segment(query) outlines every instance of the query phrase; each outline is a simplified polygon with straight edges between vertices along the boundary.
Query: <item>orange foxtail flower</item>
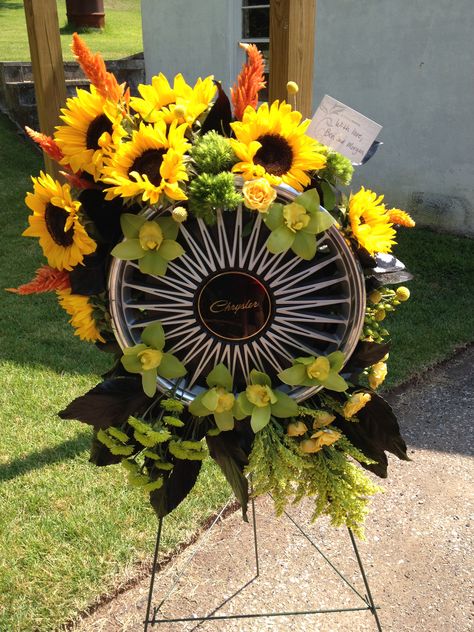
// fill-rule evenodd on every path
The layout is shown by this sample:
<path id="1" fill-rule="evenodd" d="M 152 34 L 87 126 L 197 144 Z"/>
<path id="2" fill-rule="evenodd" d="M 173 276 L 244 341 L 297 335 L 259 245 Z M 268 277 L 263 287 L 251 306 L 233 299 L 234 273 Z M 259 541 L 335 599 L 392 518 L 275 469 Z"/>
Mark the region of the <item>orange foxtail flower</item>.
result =
<path id="1" fill-rule="evenodd" d="M 394 209 L 389 209 L 388 213 L 389 217 L 389 221 L 393 224 L 406 227 L 411 228 L 415 226 L 415 222 L 409 214 L 400 209 Z"/>
<path id="2" fill-rule="evenodd" d="M 53 138 L 42 133 L 36 131 L 25 125 L 25 130 L 29 136 L 49 157 L 58 162 L 63 158 L 63 152 L 54 140 Z"/>
<path id="3" fill-rule="evenodd" d="M 64 171 L 60 171 L 60 173 L 67 181 L 71 187 L 78 189 L 87 189 L 98 188 L 95 183 L 80 177 L 81 172 L 76 174 L 70 173 Z"/>
<path id="4" fill-rule="evenodd" d="M 41 293 L 59 290 L 65 290 L 70 288 L 69 274 L 65 271 L 59 271 L 47 265 L 44 265 L 36 271 L 36 275 L 31 281 L 16 288 L 7 288 L 6 290 L 10 292 L 25 295 Z"/>
<path id="5" fill-rule="evenodd" d="M 74 32 L 73 37 L 72 50 L 76 58 L 86 76 L 97 89 L 102 96 L 116 102 L 121 98 L 123 91 L 119 85 L 114 75 L 106 70 L 105 62 L 99 52 L 94 55 L 79 35 Z"/>
<path id="6" fill-rule="evenodd" d="M 254 44 L 245 44 L 241 43 L 240 46 L 246 51 L 248 59 L 243 65 L 236 82 L 231 90 L 231 96 L 234 109 L 234 113 L 237 120 L 242 120 L 243 114 L 245 109 L 249 104 L 256 109 L 258 102 L 258 93 L 266 84 L 264 78 L 264 62 L 262 54 Z"/>

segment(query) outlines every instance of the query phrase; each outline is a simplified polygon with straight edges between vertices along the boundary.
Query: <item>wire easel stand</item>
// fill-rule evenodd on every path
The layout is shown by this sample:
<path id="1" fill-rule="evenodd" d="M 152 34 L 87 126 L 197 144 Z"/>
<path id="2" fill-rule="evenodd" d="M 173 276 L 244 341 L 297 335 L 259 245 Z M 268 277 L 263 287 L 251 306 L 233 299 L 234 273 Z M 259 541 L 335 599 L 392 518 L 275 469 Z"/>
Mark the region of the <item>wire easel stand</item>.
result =
<path id="1" fill-rule="evenodd" d="M 352 530 L 348 529 L 350 539 L 365 588 L 365 596 L 360 592 L 331 561 L 314 541 L 296 521 L 285 511 L 285 515 L 322 558 L 364 605 L 356 607 L 256 613 L 220 615 L 216 613 L 224 606 L 255 581 L 260 575 L 256 514 L 255 509 L 255 500 L 251 499 L 255 562 L 255 576 L 223 601 L 207 615 L 201 616 L 174 617 L 170 618 L 161 616 L 160 610 L 174 591 L 179 581 L 196 555 L 203 547 L 215 525 L 219 522 L 233 498 L 230 498 L 214 520 L 202 538 L 199 545 L 189 557 L 175 578 L 174 582 L 156 607 L 152 607 L 155 577 L 159 569 L 158 561 L 164 518 L 159 519 L 147 604 L 146 615 L 144 622 L 144 632 L 148 632 L 151 627 L 163 624 L 190 622 L 197 624 L 193 629 L 194 630 L 207 621 L 242 619 L 250 619 L 343 613 L 367 611 L 373 615 L 377 631 L 382 632 L 382 628 L 378 615 L 379 606 L 375 605 L 360 554 Z"/>

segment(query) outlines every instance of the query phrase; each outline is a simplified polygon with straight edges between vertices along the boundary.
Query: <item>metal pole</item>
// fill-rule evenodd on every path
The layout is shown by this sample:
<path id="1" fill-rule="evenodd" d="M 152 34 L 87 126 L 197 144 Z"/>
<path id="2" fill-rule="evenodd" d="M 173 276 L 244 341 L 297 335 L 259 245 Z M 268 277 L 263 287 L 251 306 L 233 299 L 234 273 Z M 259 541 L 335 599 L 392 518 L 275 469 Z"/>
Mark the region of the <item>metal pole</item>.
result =
<path id="1" fill-rule="evenodd" d="M 163 517 L 159 518 L 157 537 L 155 546 L 154 555 L 151 574 L 149 591 L 148 595 L 148 599 L 145 622 L 144 623 L 144 632 L 148 632 L 148 628 L 150 621 L 150 615 L 152 604 L 153 593 L 155 576 L 161 538 L 162 527 L 163 521 Z"/>
<path id="2" fill-rule="evenodd" d="M 378 631 L 382 632 L 382 629 L 378 615 L 372 596 L 369 585 L 362 562 L 352 530 L 350 528 L 348 529 L 352 545 L 354 550 L 364 583 L 367 593 L 367 597 L 370 607 L 370 609 L 375 619 Z"/>

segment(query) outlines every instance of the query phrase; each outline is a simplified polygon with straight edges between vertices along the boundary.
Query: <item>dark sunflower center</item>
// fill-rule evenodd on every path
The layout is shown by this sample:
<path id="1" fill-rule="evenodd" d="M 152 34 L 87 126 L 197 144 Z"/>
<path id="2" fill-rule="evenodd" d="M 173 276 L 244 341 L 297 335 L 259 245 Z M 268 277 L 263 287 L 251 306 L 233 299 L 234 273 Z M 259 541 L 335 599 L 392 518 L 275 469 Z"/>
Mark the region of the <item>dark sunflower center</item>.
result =
<path id="1" fill-rule="evenodd" d="M 86 143 L 87 149 L 91 149 L 95 150 L 99 148 L 98 142 L 101 135 L 105 132 L 112 133 L 113 129 L 112 123 L 109 119 L 105 114 L 101 114 L 94 119 L 90 124 L 87 131 L 86 139 Z"/>
<path id="2" fill-rule="evenodd" d="M 45 221 L 48 232 L 55 243 L 63 247 L 69 247 L 73 242 L 73 238 L 74 232 L 72 227 L 66 231 L 64 230 L 68 214 L 66 210 L 49 203 L 46 208 L 45 213 Z"/>
<path id="3" fill-rule="evenodd" d="M 263 166 L 266 171 L 271 174 L 277 176 L 281 176 L 291 170 L 293 159 L 293 151 L 287 140 L 278 134 L 265 134 L 256 139 L 262 145 L 256 153 L 254 157 L 254 163 Z"/>
<path id="4" fill-rule="evenodd" d="M 146 175 L 151 183 L 155 186 L 159 186 L 161 182 L 160 168 L 163 160 L 163 156 L 167 151 L 163 149 L 149 149 L 136 158 L 128 172 L 137 171 L 141 176 Z"/>

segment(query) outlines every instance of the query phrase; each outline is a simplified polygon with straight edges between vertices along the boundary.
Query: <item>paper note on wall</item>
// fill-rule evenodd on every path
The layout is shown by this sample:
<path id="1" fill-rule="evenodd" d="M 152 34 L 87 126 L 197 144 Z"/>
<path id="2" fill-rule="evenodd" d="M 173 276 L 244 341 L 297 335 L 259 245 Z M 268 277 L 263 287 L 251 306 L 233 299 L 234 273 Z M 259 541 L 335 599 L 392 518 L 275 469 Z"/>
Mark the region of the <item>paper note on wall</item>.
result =
<path id="1" fill-rule="evenodd" d="M 381 130 L 382 126 L 328 95 L 325 95 L 314 115 L 307 131 L 308 135 L 337 151 L 350 159 L 353 163 L 360 163 Z"/>

